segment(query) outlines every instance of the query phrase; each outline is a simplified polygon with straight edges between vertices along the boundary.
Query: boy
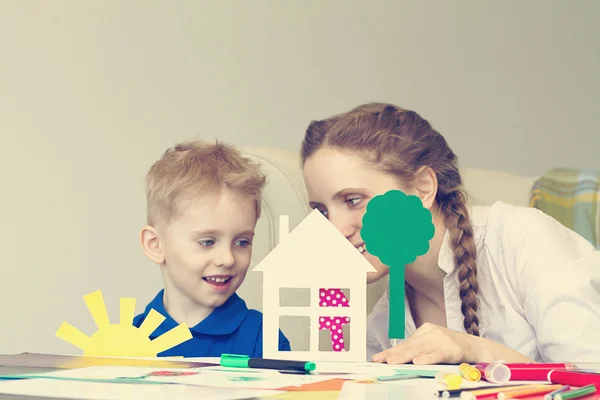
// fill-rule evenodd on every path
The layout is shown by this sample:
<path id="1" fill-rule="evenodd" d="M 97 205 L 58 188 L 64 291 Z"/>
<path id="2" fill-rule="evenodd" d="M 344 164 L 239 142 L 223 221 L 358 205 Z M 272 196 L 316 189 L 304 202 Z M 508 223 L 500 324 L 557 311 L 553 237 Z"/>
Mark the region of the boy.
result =
<path id="1" fill-rule="evenodd" d="M 248 309 L 245 302 L 235 293 L 244 280 L 251 260 L 251 246 L 257 221 L 261 211 L 261 198 L 266 179 L 258 167 L 232 147 L 219 143 L 213 144 L 198 141 L 180 144 L 166 151 L 161 159 L 152 166 L 146 178 L 147 222 L 141 233 L 141 244 L 146 256 L 160 267 L 165 286 L 148 305 L 144 312 L 134 319 L 134 325 L 139 327 L 152 308 L 167 318 L 150 336 L 152 340 L 182 323 L 186 323 L 194 338 L 159 354 L 159 356 L 220 357 L 223 353 L 248 355 L 252 357 L 262 357 L 262 313 Z M 289 342 L 280 330 L 279 350 L 290 350 Z"/>

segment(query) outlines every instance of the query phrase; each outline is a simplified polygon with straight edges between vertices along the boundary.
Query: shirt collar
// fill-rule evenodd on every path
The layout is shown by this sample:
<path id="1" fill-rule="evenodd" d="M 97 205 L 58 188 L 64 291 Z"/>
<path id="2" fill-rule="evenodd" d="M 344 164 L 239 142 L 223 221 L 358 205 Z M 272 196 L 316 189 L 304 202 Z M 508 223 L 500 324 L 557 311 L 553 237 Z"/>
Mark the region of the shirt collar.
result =
<path id="1" fill-rule="evenodd" d="M 450 233 L 448 229 L 446 229 L 438 257 L 438 264 L 439 268 L 443 270 L 446 274 L 450 274 L 455 268 L 454 261 L 454 255 L 451 247 L 450 240 Z"/>
<path id="2" fill-rule="evenodd" d="M 244 300 L 235 293 L 221 306 L 216 308 L 208 317 L 190 329 L 194 333 L 210 335 L 227 335 L 233 333 L 242 323 L 246 317 L 249 311 Z M 174 328 L 179 324 L 169 315 L 164 306 L 163 298 L 164 296 L 164 290 L 163 288 L 148 305 L 143 313 L 147 316 L 152 308 L 166 318 L 163 322 L 151 335 L 151 337 L 157 337 Z"/>

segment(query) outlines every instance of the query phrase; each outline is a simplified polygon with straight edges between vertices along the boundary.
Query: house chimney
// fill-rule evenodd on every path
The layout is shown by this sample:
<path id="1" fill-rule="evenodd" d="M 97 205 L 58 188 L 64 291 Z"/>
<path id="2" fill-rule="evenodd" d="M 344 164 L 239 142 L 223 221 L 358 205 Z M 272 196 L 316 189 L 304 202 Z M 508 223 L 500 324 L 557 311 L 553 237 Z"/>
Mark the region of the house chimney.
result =
<path id="1" fill-rule="evenodd" d="M 289 232 L 289 216 L 285 215 L 281 215 L 280 217 L 279 224 L 279 245 L 283 240 L 288 234 Z"/>

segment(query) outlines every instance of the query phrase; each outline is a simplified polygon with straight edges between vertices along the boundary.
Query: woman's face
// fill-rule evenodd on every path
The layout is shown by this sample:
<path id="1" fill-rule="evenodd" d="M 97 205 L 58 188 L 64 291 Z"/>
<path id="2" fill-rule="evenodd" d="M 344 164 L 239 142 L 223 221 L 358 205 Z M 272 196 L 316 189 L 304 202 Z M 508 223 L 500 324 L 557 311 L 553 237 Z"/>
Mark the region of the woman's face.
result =
<path id="1" fill-rule="evenodd" d="M 328 219 L 363 255 L 377 271 L 367 273 L 368 283 L 372 283 L 382 278 L 389 272 L 388 267 L 381 262 L 379 258 L 368 253 L 365 249 L 360 233 L 362 226 L 362 218 L 365 212 L 368 201 L 375 196 L 385 193 L 390 190 L 400 190 L 409 194 L 396 177 L 369 166 L 361 156 L 355 153 L 324 147 L 315 152 L 305 161 L 303 173 L 309 197 L 309 204 L 311 208 L 319 209 Z"/>

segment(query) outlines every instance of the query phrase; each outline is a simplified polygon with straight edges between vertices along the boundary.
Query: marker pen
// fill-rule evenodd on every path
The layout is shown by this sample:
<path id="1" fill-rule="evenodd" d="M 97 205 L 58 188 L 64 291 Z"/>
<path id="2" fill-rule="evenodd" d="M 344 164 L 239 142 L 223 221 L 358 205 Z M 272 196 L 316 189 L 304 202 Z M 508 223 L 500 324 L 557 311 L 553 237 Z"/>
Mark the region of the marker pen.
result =
<path id="1" fill-rule="evenodd" d="M 570 364 L 560 363 L 547 364 L 537 363 L 506 363 L 505 366 L 510 370 L 511 374 L 510 380 L 517 380 L 534 381 L 538 380 L 543 381 L 547 381 L 548 373 L 553 370 L 566 370 L 572 367 Z"/>
<path id="2" fill-rule="evenodd" d="M 592 384 L 589 385 L 557 394 L 554 398 L 556 400 L 565 400 L 578 399 L 583 397 L 587 397 L 588 395 L 593 394 L 597 392 L 597 388 Z"/>
<path id="3" fill-rule="evenodd" d="M 547 394 L 544 396 L 544 400 L 553 400 L 555 395 L 561 393 L 570 389 L 570 387 L 569 385 L 565 385 L 560 388 L 552 392 Z"/>
<path id="4" fill-rule="evenodd" d="M 220 365 L 225 367 L 240 368 L 249 368 L 270 369 L 291 371 L 308 372 L 314 371 L 316 368 L 316 363 L 305 361 L 298 361 L 280 360 L 272 359 L 254 358 L 244 355 L 221 354 Z"/>
<path id="5" fill-rule="evenodd" d="M 462 381 L 462 377 L 459 375 L 450 373 L 442 372 L 438 372 L 435 376 L 435 381 L 446 384 L 448 390 L 455 390 L 460 388 Z"/>
<path id="6" fill-rule="evenodd" d="M 561 387 L 561 385 L 546 385 L 536 388 L 528 388 L 520 390 L 510 391 L 498 394 L 497 399 L 500 400 L 504 400 L 516 398 L 527 397 L 537 394 L 546 394 L 551 392 Z"/>
<path id="7" fill-rule="evenodd" d="M 508 385 L 508 386 L 485 388 L 481 388 L 473 390 L 465 390 L 461 391 L 460 395 L 460 399 L 465 400 L 480 400 L 497 399 L 499 393 L 515 391 L 526 388 L 538 388 L 545 387 L 545 385 Z"/>
<path id="8" fill-rule="evenodd" d="M 489 382 L 499 384 L 503 384 L 507 382 L 511 379 L 511 372 L 509 368 L 505 365 L 501 363 L 495 362 L 490 363 L 482 362 L 478 362 L 475 367 L 480 371 L 483 378 Z"/>
<path id="9" fill-rule="evenodd" d="M 572 371 L 556 370 L 551 370 L 547 376 L 547 380 L 554 384 L 571 385 L 569 386 L 581 387 L 592 384 L 598 389 L 600 390 L 600 374 L 577 372 Z"/>
<path id="10" fill-rule="evenodd" d="M 466 379 L 473 382 L 478 382 L 481 378 L 481 372 L 476 368 L 467 363 L 463 363 L 459 365 L 459 371 L 460 375 L 464 377 Z"/>

